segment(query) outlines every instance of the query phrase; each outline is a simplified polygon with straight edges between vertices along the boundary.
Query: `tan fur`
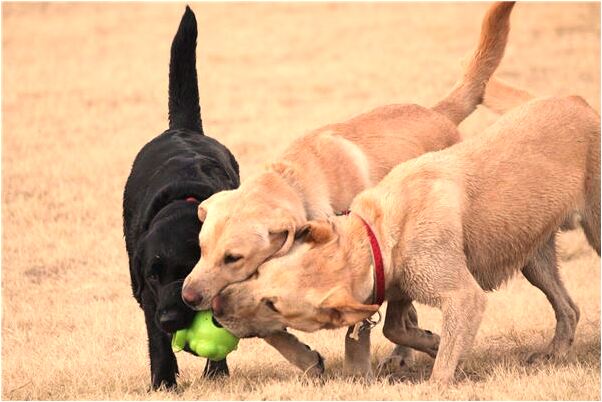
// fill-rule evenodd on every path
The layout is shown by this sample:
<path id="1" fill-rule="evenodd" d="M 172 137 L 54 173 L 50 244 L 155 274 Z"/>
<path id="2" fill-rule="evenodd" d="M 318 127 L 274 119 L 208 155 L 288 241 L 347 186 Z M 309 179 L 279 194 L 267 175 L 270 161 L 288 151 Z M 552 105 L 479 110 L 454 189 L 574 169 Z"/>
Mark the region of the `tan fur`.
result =
<path id="1" fill-rule="evenodd" d="M 527 91 L 510 85 L 499 79 L 492 77 L 489 81 L 487 85 L 482 103 L 491 110 L 500 114 L 504 114 L 513 108 L 523 104 L 536 97 Z"/>
<path id="2" fill-rule="evenodd" d="M 567 216 L 577 211 L 583 218 L 583 226 L 589 243 L 600 255 L 600 116 L 578 96 L 534 100 L 508 113 L 481 135 L 442 151 L 425 155 L 397 166 L 375 187 L 359 194 L 351 206 L 352 214 L 308 223 L 288 255 L 263 263 L 256 278 L 229 286 L 219 295 L 223 306 L 217 319 L 236 334 L 243 336 L 251 329 L 267 334 L 283 327 L 291 327 L 306 331 L 350 325 L 372 314 L 379 306 L 364 304 L 371 299 L 373 285 L 370 250 L 364 225 L 357 215 L 369 222 L 379 241 L 383 254 L 389 304 L 384 331 L 386 337 L 397 344 L 437 350 L 438 339 L 427 337 L 411 325 L 400 325 L 399 317 L 413 300 L 439 308 L 443 311 L 442 333 L 431 380 L 445 383 L 451 381 L 460 357 L 471 347 L 487 303 L 484 291 L 494 290 L 519 271 L 550 300 L 557 319 L 556 333 L 546 351 L 531 356 L 531 360 L 565 355 L 573 341 L 579 312 L 560 280 L 555 253 L 555 234 Z"/>
<path id="3" fill-rule="evenodd" d="M 328 217 L 348 208 L 356 194 L 377 183 L 397 164 L 428 152 L 444 149 L 460 141 L 461 137 L 455 126 L 473 111 L 482 98 L 487 80 L 497 67 L 503 55 L 509 28 L 509 15 L 514 3 L 494 3 L 487 14 L 483 24 L 480 41 L 461 81 L 452 92 L 432 109 L 409 104 L 383 106 L 345 122 L 322 127 L 294 141 L 277 161 L 264 172 L 246 180 L 238 189 L 219 193 L 202 202 L 199 207 L 199 218 L 204 222 L 199 236 L 202 257 L 184 282 L 183 296 L 196 294 L 193 308 L 208 309 L 213 298 L 227 285 L 245 280 L 255 273 L 259 265 L 271 258 L 285 255 L 292 245 L 295 231 L 308 220 Z M 369 368 L 368 360 L 364 361 L 365 370 Z"/>
<path id="4" fill-rule="evenodd" d="M 444 112 L 454 123 L 458 124 L 470 114 L 482 100 L 485 89 L 491 76 L 499 64 L 499 60 L 496 55 L 504 52 L 509 30 L 508 20 L 514 4 L 510 2 L 505 2 L 490 8 L 484 18 L 482 24 L 482 31 L 477 49 L 490 49 L 489 53 L 477 50 L 466 68 L 464 77 L 454 88 L 450 94 L 432 109 Z"/>

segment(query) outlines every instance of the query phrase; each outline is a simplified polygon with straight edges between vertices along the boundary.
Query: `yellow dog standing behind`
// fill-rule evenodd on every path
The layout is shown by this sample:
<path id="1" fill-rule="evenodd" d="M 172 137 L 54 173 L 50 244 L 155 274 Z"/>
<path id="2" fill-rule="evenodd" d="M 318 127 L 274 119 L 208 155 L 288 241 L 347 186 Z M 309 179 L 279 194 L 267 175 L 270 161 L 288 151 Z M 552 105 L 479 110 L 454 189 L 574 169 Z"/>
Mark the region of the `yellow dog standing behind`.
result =
<path id="1" fill-rule="evenodd" d="M 452 380 L 460 357 L 471 347 L 486 306 L 485 291 L 494 290 L 518 271 L 542 291 L 552 304 L 557 320 L 556 331 L 551 343 L 543 352 L 532 355 L 531 359 L 564 356 L 571 346 L 580 312 L 569 296 L 559 276 L 556 259 L 555 238 L 559 226 L 575 212 L 581 215 L 583 228 L 590 244 L 600 255 L 600 117 L 581 97 L 563 97 L 531 101 L 503 116 L 482 134 L 443 151 L 427 154 L 398 166 L 375 187 L 363 192 L 353 201 L 350 215 L 310 222 L 298 232 L 298 238 L 289 254 L 263 264 L 254 278 L 228 287 L 220 293 L 216 318 L 239 337 L 254 333 L 265 335 L 286 327 L 307 331 L 350 325 L 372 315 L 380 306 L 366 304 L 372 297 L 374 282 L 371 264 L 372 252 L 363 218 L 375 234 L 382 250 L 388 305 L 384 329 L 385 337 L 397 344 L 412 343 L 412 338 L 400 323 L 400 317 L 413 300 L 442 309 L 443 314 L 442 337 L 430 380 L 446 383 Z"/>

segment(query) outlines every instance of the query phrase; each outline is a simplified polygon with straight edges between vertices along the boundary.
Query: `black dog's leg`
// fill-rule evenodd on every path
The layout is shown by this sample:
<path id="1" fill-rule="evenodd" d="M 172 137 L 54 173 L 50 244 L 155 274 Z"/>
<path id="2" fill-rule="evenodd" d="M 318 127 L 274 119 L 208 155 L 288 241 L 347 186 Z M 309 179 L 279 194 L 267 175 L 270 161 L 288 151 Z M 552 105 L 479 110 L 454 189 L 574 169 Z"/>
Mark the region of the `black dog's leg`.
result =
<path id="1" fill-rule="evenodd" d="M 150 361 L 151 365 L 151 373 L 152 389 L 155 390 L 163 386 L 167 388 L 174 388 L 176 385 L 176 375 L 178 371 L 177 361 L 174 353 L 171 347 L 171 343 L 169 335 L 160 330 L 157 326 L 154 319 L 156 306 L 153 304 L 144 306 L 144 310 L 148 336 Z"/>
<path id="2" fill-rule="evenodd" d="M 229 371 L 226 359 L 221 360 L 217 361 L 214 361 L 207 359 L 207 362 L 204 371 L 203 375 L 208 378 L 211 378 L 223 376 L 229 376 Z"/>

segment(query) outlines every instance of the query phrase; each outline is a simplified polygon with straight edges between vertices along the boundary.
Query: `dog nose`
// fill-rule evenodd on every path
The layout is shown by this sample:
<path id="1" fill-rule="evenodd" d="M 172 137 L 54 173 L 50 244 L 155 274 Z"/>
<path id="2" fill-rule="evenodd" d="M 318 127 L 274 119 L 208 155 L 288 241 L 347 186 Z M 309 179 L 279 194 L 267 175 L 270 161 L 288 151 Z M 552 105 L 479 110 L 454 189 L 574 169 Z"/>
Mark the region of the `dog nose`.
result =
<path id="1" fill-rule="evenodd" d="M 223 313 L 223 302 L 222 298 L 218 295 L 212 299 L 211 306 L 214 315 L 219 316 Z"/>
<path id="2" fill-rule="evenodd" d="M 167 332 L 172 333 L 176 331 L 178 326 L 179 316 L 177 311 L 170 310 L 172 311 L 166 311 L 162 312 L 159 318 L 159 323 L 161 327 Z"/>
<path id="3" fill-rule="evenodd" d="M 202 301 L 203 299 L 201 295 L 192 289 L 188 286 L 185 285 L 182 290 L 182 299 L 186 304 L 192 308 L 194 308 L 199 305 Z"/>

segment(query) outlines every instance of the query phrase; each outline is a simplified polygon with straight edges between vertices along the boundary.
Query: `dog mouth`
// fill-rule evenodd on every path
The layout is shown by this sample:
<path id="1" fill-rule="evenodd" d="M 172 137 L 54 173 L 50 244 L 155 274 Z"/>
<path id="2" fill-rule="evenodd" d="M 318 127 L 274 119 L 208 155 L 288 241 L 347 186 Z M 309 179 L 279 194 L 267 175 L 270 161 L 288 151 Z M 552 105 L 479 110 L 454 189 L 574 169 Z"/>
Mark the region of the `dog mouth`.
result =
<path id="1" fill-rule="evenodd" d="M 219 328 L 224 328 L 238 338 L 249 338 L 256 337 L 259 335 L 251 329 L 247 328 L 241 328 L 237 321 L 225 320 L 223 318 L 221 323 L 213 314 L 212 317 L 212 324 Z"/>
<path id="2" fill-rule="evenodd" d="M 177 311 L 170 311 L 160 315 L 156 317 L 156 323 L 160 330 L 169 335 L 173 334 L 179 330 L 187 328 L 191 324 L 194 314 L 189 314 L 195 312 L 185 313 Z"/>
<path id="3" fill-rule="evenodd" d="M 172 335 L 178 331 L 179 330 L 184 329 L 188 326 L 185 325 L 171 324 L 162 324 L 158 327 L 164 332 L 168 335 Z"/>
<path id="4" fill-rule="evenodd" d="M 212 318 L 212 322 L 215 326 L 219 328 L 223 328 L 223 326 L 213 315 Z"/>
<path id="5" fill-rule="evenodd" d="M 231 333 L 238 338 L 242 339 L 249 338 L 264 338 L 269 336 L 277 332 L 286 331 L 286 327 L 278 328 L 259 328 L 256 326 L 241 326 L 240 322 L 236 321 L 224 320 L 220 323 L 214 316 L 213 318 L 213 322 L 216 326 L 223 327 Z"/>

